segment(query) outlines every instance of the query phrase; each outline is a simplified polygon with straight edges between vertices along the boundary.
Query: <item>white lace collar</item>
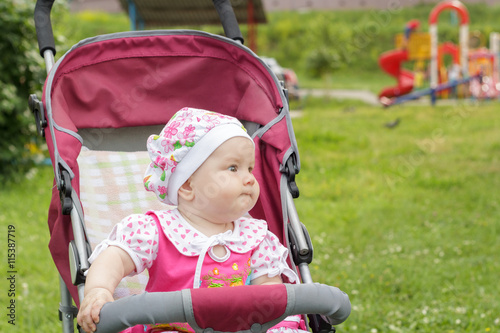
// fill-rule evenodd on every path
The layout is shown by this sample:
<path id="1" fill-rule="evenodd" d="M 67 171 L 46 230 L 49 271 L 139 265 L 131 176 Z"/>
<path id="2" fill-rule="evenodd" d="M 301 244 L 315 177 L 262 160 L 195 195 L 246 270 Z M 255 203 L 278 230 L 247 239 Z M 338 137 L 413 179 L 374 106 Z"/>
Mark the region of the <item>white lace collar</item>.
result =
<path id="1" fill-rule="evenodd" d="M 230 256 L 230 252 L 245 253 L 250 251 L 258 246 L 265 239 L 267 232 L 267 224 L 265 221 L 244 217 L 240 218 L 234 222 L 234 229 L 209 237 L 198 231 L 184 219 L 177 209 L 167 212 L 157 212 L 157 216 L 159 220 L 165 235 L 174 245 L 180 253 L 186 256 L 198 256 L 194 279 L 193 288 L 200 288 L 200 278 L 203 261 L 207 253 L 214 260 L 220 262 L 226 261 Z M 220 244 L 226 248 L 226 253 L 224 257 L 220 258 L 213 253 L 213 247 Z"/>
<path id="2" fill-rule="evenodd" d="M 257 247 L 264 239 L 267 233 L 267 224 L 264 220 L 260 220 L 249 217 L 242 217 L 234 221 L 234 229 L 214 236 L 208 237 L 189 224 L 182 216 L 178 210 L 176 209 L 169 211 L 159 211 L 155 212 L 166 237 L 170 240 L 180 253 L 186 256 L 198 256 L 203 253 L 203 248 L 208 246 L 209 253 L 214 260 L 218 260 L 212 256 L 210 249 L 216 245 L 223 245 L 232 252 L 241 253 L 245 253 L 250 251 Z"/>

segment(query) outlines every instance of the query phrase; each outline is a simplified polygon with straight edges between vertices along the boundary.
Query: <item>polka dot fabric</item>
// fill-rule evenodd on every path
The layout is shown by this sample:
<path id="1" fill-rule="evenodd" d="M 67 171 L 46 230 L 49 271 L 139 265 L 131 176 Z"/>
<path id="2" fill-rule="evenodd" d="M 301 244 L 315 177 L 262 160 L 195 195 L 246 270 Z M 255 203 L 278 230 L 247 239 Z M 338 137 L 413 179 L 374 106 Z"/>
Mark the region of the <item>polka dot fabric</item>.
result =
<path id="1" fill-rule="evenodd" d="M 242 217 L 234 222 L 234 230 L 218 235 L 218 244 L 224 244 L 229 251 L 240 253 L 253 252 L 251 259 L 252 279 L 265 275 L 272 277 L 283 274 L 292 282 L 297 280 L 296 274 L 289 268 L 286 262 L 288 250 L 280 244 L 278 238 L 267 229 L 266 221 L 246 217 Z M 105 248 L 112 245 L 120 247 L 130 255 L 136 266 L 136 273 L 139 273 L 152 266 L 158 254 L 158 228 L 154 219 L 148 214 L 134 214 L 126 218 L 116 225 L 107 239 L 100 243 L 90 258 L 91 263 Z M 160 226 L 165 235 L 178 251 L 178 255 L 191 256 L 199 256 L 209 238 L 191 226 L 176 209 L 172 210 L 155 212 L 160 222 Z"/>

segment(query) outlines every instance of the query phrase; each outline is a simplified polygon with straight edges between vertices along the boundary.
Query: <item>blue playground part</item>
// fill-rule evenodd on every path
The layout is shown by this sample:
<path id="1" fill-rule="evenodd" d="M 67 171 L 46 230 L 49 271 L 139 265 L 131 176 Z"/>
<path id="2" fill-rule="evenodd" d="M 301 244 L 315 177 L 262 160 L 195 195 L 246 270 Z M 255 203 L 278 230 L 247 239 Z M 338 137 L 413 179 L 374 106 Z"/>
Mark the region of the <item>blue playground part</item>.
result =
<path id="1" fill-rule="evenodd" d="M 456 86 L 467 83 L 475 79 L 480 79 L 481 75 L 479 74 L 451 82 L 448 82 L 441 84 L 434 88 L 429 88 L 412 92 L 401 96 L 390 98 L 381 98 L 381 103 L 386 107 L 407 102 L 412 100 L 416 100 L 424 96 L 429 95 L 431 100 L 431 104 L 435 105 L 437 98 L 437 94 L 441 91 L 456 87 Z"/>

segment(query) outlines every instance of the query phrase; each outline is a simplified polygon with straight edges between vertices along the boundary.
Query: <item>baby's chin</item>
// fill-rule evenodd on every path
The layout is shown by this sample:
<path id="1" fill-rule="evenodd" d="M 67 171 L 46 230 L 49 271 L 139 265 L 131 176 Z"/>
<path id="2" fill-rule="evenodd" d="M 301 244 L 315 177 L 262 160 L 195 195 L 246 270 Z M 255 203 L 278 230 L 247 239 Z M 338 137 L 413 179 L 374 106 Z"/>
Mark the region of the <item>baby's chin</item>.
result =
<path id="1" fill-rule="evenodd" d="M 233 219 L 231 220 L 234 221 L 243 217 L 251 217 L 251 214 L 250 216 L 249 212 L 254 206 L 252 205 L 251 207 L 250 205 L 248 209 L 241 210 L 239 214 L 235 214 Z"/>
<path id="2" fill-rule="evenodd" d="M 247 195 L 246 198 L 243 198 L 242 209 L 243 214 L 244 214 L 250 211 L 255 205 L 257 201 L 256 199 L 249 195 Z"/>

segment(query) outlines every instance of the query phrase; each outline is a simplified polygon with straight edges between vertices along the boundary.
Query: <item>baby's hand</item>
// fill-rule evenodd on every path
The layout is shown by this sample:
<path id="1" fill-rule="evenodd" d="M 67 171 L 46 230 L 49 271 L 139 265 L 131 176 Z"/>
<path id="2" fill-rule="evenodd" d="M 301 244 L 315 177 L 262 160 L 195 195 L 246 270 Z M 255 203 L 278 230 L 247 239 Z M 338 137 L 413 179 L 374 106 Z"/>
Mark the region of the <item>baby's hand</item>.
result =
<path id="1" fill-rule="evenodd" d="M 82 327 L 85 332 L 90 333 L 94 332 L 96 329 L 96 325 L 99 321 L 99 316 L 102 306 L 106 303 L 114 301 L 113 297 L 110 291 L 104 288 L 94 288 L 86 294 L 83 301 L 80 306 L 80 309 L 78 314 L 77 319 L 78 324 Z"/>

